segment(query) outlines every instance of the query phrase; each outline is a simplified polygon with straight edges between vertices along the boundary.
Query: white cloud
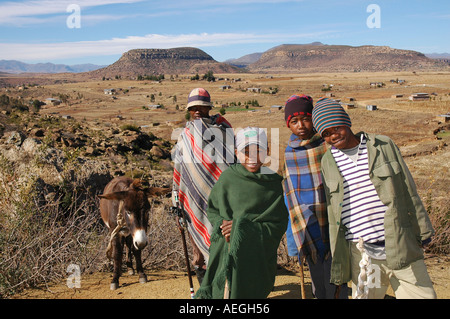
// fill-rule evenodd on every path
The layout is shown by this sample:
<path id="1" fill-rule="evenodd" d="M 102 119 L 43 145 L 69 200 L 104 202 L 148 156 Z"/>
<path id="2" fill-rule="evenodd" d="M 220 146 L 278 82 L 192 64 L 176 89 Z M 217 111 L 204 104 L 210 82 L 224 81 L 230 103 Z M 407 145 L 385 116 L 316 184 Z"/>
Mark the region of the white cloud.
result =
<path id="1" fill-rule="evenodd" d="M 146 48 L 170 48 L 187 46 L 200 48 L 205 47 L 219 47 L 229 45 L 240 44 L 281 42 L 285 41 L 290 42 L 299 40 L 312 39 L 336 32 L 334 31 L 322 31 L 322 32 L 295 34 L 265 34 L 243 33 L 211 33 L 169 35 L 157 34 L 150 34 L 143 36 L 130 36 L 123 38 L 114 38 L 106 40 L 51 43 L 0 43 L 0 59 L 10 59 L 30 61 L 35 61 L 64 59 L 97 56 L 109 56 L 117 54 L 121 54 L 131 49 Z"/>
<path id="2" fill-rule="evenodd" d="M 46 15 L 61 14 L 67 14 L 67 9 L 69 5 L 76 4 L 83 8 L 107 5 L 115 4 L 132 3 L 140 2 L 144 0 L 76 0 L 78 1 L 70 0 L 27 0 L 29 1 L 15 2 L 6 2 L 0 3 L 0 24 L 8 24 L 19 25 L 37 23 L 41 23 L 47 20 L 47 18 L 38 18 Z"/>

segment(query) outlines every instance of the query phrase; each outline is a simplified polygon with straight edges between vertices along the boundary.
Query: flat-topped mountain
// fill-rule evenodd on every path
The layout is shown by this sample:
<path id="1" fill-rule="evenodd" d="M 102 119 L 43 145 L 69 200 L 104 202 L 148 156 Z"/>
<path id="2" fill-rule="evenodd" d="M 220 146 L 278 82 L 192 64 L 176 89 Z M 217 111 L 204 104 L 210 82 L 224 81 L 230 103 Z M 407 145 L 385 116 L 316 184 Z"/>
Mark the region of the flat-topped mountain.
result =
<path id="1" fill-rule="evenodd" d="M 325 45 L 319 42 L 301 45 L 295 44 L 286 44 L 275 47 L 263 53 L 259 60 L 247 66 L 251 72 L 331 72 L 372 71 L 413 71 L 449 69 L 449 64 L 444 62 L 428 58 L 422 53 L 410 50 L 404 50 L 391 48 L 387 46 L 368 46 L 370 45 L 356 47 L 345 45 Z"/>
<path id="2" fill-rule="evenodd" d="M 191 47 L 179 47 L 181 48 L 163 49 L 135 49 L 125 52 L 118 61 L 102 69 L 90 72 L 95 75 L 112 76 L 118 75 L 127 76 L 145 75 L 168 74 L 186 74 L 205 73 L 211 70 L 215 73 L 233 73 L 238 72 L 238 68 L 224 63 L 220 63 L 214 60 L 210 55 L 199 49 Z"/>

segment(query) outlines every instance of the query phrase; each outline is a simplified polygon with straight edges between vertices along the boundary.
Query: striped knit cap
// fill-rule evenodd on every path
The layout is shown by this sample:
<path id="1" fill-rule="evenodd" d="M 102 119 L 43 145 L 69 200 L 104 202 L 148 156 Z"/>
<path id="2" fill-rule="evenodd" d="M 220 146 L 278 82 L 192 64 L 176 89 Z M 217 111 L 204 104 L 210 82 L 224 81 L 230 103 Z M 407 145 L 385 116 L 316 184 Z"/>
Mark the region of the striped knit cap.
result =
<path id="1" fill-rule="evenodd" d="M 316 103 L 313 109 L 312 115 L 312 119 L 313 125 L 320 135 L 322 135 L 323 131 L 328 128 L 338 126 L 344 126 L 351 127 L 351 121 L 349 116 L 340 104 L 334 100 L 326 98 L 320 98 Z"/>
<path id="2" fill-rule="evenodd" d="M 205 89 L 201 88 L 194 88 L 190 93 L 188 99 L 188 103 L 186 108 L 189 110 L 190 107 L 197 106 L 208 106 L 212 108 L 214 106 L 211 102 L 210 94 Z"/>

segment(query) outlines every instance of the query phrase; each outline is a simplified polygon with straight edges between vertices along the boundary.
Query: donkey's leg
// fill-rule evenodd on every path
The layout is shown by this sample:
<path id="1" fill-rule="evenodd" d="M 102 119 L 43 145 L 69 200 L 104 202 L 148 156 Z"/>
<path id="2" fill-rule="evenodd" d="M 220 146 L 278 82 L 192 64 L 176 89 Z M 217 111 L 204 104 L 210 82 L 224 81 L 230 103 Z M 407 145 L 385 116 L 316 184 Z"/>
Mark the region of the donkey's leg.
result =
<path id="1" fill-rule="evenodd" d="M 119 286 L 119 278 L 121 274 L 121 270 L 123 254 L 123 246 L 124 242 L 122 237 L 118 235 L 116 235 L 113 240 L 113 261 L 114 263 L 113 278 L 110 285 L 110 289 L 113 290 L 117 289 Z"/>

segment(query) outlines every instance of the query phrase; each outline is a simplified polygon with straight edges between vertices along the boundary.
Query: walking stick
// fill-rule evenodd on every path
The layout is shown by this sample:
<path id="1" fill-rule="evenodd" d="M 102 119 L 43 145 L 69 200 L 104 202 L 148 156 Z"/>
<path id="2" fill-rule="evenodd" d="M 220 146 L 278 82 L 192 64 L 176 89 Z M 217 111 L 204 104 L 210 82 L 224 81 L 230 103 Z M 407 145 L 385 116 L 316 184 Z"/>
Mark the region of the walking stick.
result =
<path id="1" fill-rule="evenodd" d="M 299 261 L 300 266 L 300 270 L 301 288 L 301 293 L 302 299 L 306 299 L 305 289 L 304 284 L 304 275 L 303 262 L 301 257 Z"/>
<path id="2" fill-rule="evenodd" d="M 336 285 L 334 297 L 334 299 L 339 299 L 341 289 L 342 285 Z"/>
<path id="3" fill-rule="evenodd" d="M 190 263 L 188 253 L 186 241 L 184 228 L 186 227 L 187 228 L 185 215 L 184 213 L 184 209 L 180 207 L 178 197 L 178 193 L 174 192 L 175 197 L 175 201 L 177 205 L 177 206 L 173 208 L 176 210 L 177 216 L 177 225 L 179 230 L 181 234 L 185 259 L 187 270 L 190 288 L 190 291 L 191 299 L 194 299 L 194 291 L 193 284 L 190 267 Z M 182 220 L 181 223 L 179 222 L 179 218 L 183 219 Z"/>

